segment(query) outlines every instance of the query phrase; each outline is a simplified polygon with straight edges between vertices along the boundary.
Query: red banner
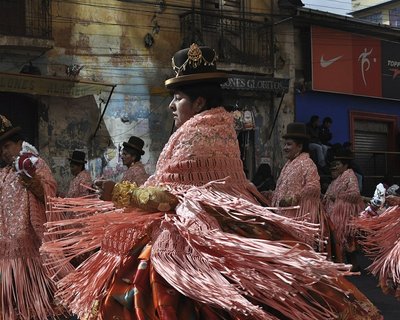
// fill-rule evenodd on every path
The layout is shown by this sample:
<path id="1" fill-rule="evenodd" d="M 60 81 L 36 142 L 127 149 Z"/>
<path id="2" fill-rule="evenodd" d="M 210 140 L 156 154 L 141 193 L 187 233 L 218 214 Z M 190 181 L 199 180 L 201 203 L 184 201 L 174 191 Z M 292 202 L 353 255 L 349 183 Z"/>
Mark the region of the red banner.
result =
<path id="1" fill-rule="evenodd" d="M 312 82 L 314 90 L 377 97 L 382 97 L 382 41 L 377 39 L 331 29 L 312 26 Z"/>
<path id="2" fill-rule="evenodd" d="M 369 38 L 353 35 L 352 40 L 353 60 L 352 58 L 353 70 L 353 93 L 358 95 L 380 97 L 382 96 L 381 71 L 381 41 L 376 39 Z"/>
<path id="3" fill-rule="evenodd" d="M 312 27 L 312 73 L 313 71 L 312 81 L 314 90 L 328 91 L 332 92 L 353 93 L 353 84 L 352 41 L 352 37 L 350 33 L 346 33 L 339 31 L 316 27 Z"/>

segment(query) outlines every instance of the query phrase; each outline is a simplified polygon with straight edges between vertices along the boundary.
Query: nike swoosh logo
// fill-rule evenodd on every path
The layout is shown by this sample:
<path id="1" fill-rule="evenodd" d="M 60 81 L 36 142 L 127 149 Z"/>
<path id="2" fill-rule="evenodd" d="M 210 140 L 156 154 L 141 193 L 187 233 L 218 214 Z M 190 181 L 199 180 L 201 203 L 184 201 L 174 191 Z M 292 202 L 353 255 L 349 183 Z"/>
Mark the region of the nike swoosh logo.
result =
<path id="1" fill-rule="evenodd" d="M 343 57 L 344 56 L 338 56 L 329 60 L 325 60 L 322 54 L 320 61 L 320 64 L 322 68 L 325 68 L 329 66 Z"/>

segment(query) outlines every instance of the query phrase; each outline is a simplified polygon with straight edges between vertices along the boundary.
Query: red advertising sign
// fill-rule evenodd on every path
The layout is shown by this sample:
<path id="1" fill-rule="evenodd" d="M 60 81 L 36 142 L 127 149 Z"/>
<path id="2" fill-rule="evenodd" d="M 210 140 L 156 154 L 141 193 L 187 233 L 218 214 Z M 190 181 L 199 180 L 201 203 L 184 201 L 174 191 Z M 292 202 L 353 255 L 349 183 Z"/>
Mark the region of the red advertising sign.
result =
<path id="1" fill-rule="evenodd" d="M 392 50 L 395 48 L 400 50 L 400 44 L 394 44 L 381 40 L 373 38 L 321 27 L 312 26 L 312 81 L 314 90 L 358 95 L 376 97 L 381 97 L 395 99 L 400 99 L 400 93 L 399 86 L 400 76 L 398 77 L 397 81 L 395 76 L 388 77 L 389 70 L 396 75 L 400 75 L 400 55 L 399 50 Z M 396 65 L 399 69 L 393 67 L 389 68 L 388 65 Z"/>
<path id="2" fill-rule="evenodd" d="M 353 93 L 358 95 L 380 97 L 382 96 L 381 71 L 381 42 L 380 40 L 364 37 L 353 35 L 352 40 L 353 60 L 352 58 L 353 70 Z"/>
<path id="3" fill-rule="evenodd" d="M 335 30 L 317 27 L 312 26 L 312 81 L 314 90 L 328 91 L 332 92 L 353 93 L 353 83 L 352 46 L 352 38 L 351 34 Z"/>

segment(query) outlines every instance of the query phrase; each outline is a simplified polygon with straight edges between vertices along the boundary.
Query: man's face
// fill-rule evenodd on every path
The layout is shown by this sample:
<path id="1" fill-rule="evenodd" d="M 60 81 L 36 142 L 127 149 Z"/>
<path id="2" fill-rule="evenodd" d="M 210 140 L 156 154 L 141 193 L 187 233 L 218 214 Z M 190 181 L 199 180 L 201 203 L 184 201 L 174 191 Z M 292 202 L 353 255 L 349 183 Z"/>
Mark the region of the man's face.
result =
<path id="1" fill-rule="evenodd" d="M 22 147 L 22 141 L 14 142 L 9 140 L 4 142 L 1 145 L 1 150 L 2 158 L 6 164 L 11 165 L 20 152 Z"/>

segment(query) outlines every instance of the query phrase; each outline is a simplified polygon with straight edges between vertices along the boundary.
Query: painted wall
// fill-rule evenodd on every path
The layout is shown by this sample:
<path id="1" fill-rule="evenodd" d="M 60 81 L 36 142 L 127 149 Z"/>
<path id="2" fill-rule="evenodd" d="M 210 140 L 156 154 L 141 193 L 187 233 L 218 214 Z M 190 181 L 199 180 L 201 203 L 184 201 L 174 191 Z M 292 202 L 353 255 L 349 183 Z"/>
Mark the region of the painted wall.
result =
<path id="1" fill-rule="evenodd" d="M 353 11 L 360 10 L 364 9 L 368 7 L 383 3 L 388 1 L 380 0 L 352 0 L 352 9 Z"/>
<path id="2" fill-rule="evenodd" d="M 348 141 L 350 137 L 349 130 L 349 111 L 356 111 L 376 113 L 400 116 L 400 101 L 396 101 L 379 99 L 345 95 L 312 91 L 296 94 L 296 121 L 307 123 L 312 115 L 319 115 L 321 124 L 323 118 L 328 116 L 332 118 L 333 122 L 331 127 L 331 131 L 333 135 L 332 143 L 342 143 Z"/>
<path id="3" fill-rule="evenodd" d="M 172 76 L 171 57 L 181 47 L 181 38 L 179 14 L 189 10 L 193 3 L 199 7 L 200 1 L 166 2 L 166 7 L 161 7 L 158 2 L 141 4 L 130 2 L 103 0 L 92 1 L 88 0 L 77 1 L 52 1 L 54 48 L 34 61 L 34 65 L 39 67 L 44 75 L 108 83 L 116 86 L 109 103 L 99 130 L 93 139 L 93 134 L 108 97 L 107 91 L 98 96 L 76 99 L 68 98 L 38 97 L 41 104 L 39 115 L 39 147 L 42 154 L 49 162 L 58 181 L 61 194 L 65 193 L 70 177 L 67 158 L 75 148 L 86 152 L 90 161 L 88 167 L 94 178 L 104 177 L 118 180 L 124 170 L 119 155 L 122 143 L 132 135 L 140 136 L 145 142 L 145 155 L 141 158 L 148 172 L 153 173 L 159 155 L 171 132 L 172 120 L 168 107 L 170 97 L 164 88 L 164 81 Z M 270 101 L 262 96 L 251 100 L 241 102 L 256 107 L 258 128 L 256 136 L 257 161 L 266 156 L 267 150 L 267 136 L 265 129 L 271 121 L 270 116 Z M 270 10 L 271 1 L 248 1 L 246 11 L 251 12 L 264 13 Z M 256 72 L 245 66 L 224 65 L 224 69 L 229 71 Z M 70 65 L 78 65 L 82 68 L 77 76 L 68 76 L 65 68 Z M 144 38 L 148 33 L 153 37 L 154 43 L 149 49 L 145 47 Z M 263 21 L 264 17 L 260 15 L 249 15 L 249 17 Z M 272 72 L 270 70 L 259 68 L 257 72 Z"/>
<path id="4" fill-rule="evenodd" d="M 273 175 L 277 177 L 286 160 L 283 156 L 282 149 L 284 141 L 282 137 L 286 132 L 286 128 L 288 124 L 294 121 L 295 113 L 294 115 L 295 106 L 293 85 L 296 74 L 296 58 L 300 50 L 295 44 L 296 39 L 295 34 L 295 29 L 291 20 L 277 17 L 275 22 L 274 33 L 274 45 L 275 49 L 274 56 L 274 77 L 281 78 L 287 78 L 291 79 L 289 86 L 289 92 L 283 96 L 276 96 L 274 97 L 268 124 L 268 130 L 270 137 L 267 142 L 267 146 L 269 151 L 268 156 L 270 160 Z"/>

